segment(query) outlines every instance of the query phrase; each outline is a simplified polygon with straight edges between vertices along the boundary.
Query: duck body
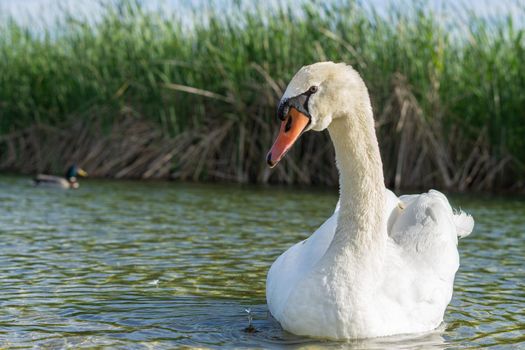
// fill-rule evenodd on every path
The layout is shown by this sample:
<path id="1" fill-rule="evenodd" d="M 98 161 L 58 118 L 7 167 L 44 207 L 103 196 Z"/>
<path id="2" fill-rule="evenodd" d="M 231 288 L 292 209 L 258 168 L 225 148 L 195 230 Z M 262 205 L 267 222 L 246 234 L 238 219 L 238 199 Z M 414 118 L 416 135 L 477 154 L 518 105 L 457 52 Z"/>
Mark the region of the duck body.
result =
<path id="1" fill-rule="evenodd" d="M 57 176 L 42 174 L 38 174 L 33 180 L 34 185 L 41 187 L 59 188 L 66 189 L 74 188 L 78 188 L 78 183 L 76 180 L 71 182 L 65 178 Z"/>
<path id="2" fill-rule="evenodd" d="M 57 188 L 66 189 L 75 189 L 79 188 L 79 184 L 77 180 L 77 176 L 87 176 L 87 173 L 82 169 L 75 165 L 73 165 L 68 168 L 65 177 L 56 176 L 52 175 L 40 174 L 36 176 L 33 180 L 33 185 L 41 187 Z"/>
<path id="3" fill-rule="evenodd" d="M 423 194 L 398 197 L 385 188 L 381 161 L 367 89 L 358 74 L 350 66 L 325 62 L 302 68 L 291 81 L 281 103 L 292 101 L 293 108 L 279 108 L 286 110 L 280 134 L 268 155 L 268 163 L 272 166 L 276 164 L 302 131 L 327 129 L 334 144 L 337 164 L 340 175 L 340 200 L 333 215 L 309 238 L 292 246 L 275 261 L 268 272 L 266 289 L 267 301 L 270 312 L 286 330 L 299 335 L 333 339 L 356 339 L 430 331 L 440 325 L 446 308 L 452 297 L 454 277 L 459 265 L 458 238 L 470 234 L 474 224 L 473 218 L 463 213 L 454 213 L 447 199 L 442 193 L 433 190 Z M 302 97 L 298 109 L 296 97 L 305 91 L 312 92 L 306 100 Z M 294 131 L 296 126 L 308 125 L 300 132 Z"/>

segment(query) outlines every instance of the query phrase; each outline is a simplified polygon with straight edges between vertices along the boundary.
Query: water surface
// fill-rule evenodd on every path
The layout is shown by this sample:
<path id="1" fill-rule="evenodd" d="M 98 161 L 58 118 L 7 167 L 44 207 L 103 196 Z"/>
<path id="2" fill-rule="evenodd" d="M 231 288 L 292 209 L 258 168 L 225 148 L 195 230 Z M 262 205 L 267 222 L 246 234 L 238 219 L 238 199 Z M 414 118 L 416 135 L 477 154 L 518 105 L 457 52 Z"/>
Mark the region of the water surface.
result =
<path id="1" fill-rule="evenodd" d="M 84 181 L 78 191 L 65 191 L 30 187 L 28 178 L 0 177 L 0 347 L 45 347 L 50 348 L 107 346 L 113 348 L 159 349 L 180 346 L 208 348 L 295 348 L 310 347 L 351 349 L 414 348 L 525 348 L 525 200 L 519 198 L 453 197 L 451 203 L 473 214 L 477 223 L 473 234 L 460 242 L 461 267 L 457 275 L 454 296 L 445 316 L 446 323 L 436 331 L 426 335 L 348 342 L 323 342 L 287 334 L 268 314 L 264 294 L 266 272 L 277 256 L 294 243 L 308 237 L 332 212 L 338 197 L 335 190 L 302 190 L 286 188 L 245 188 L 237 186 L 101 181 Z M 247 308 L 251 309 L 256 333 L 245 333 Z"/>

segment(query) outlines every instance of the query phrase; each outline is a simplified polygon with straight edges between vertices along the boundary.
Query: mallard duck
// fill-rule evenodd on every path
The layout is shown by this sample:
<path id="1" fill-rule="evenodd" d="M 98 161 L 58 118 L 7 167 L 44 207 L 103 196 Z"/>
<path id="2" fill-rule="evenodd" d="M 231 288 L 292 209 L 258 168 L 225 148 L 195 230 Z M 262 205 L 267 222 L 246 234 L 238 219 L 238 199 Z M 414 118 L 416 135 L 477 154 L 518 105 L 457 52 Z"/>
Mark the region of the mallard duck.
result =
<path id="1" fill-rule="evenodd" d="M 368 90 L 358 73 L 348 65 L 325 62 L 304 67 L 297 73 L 288 86 L 280 103 L 278 114 L 282 122 L 279 134 L 267 157 L 268 164 L 272 167 L 276 165 L 299 137 L 308 130 L 321 131 L 327 129 L 335 147 L 336 162 L 340 178 L 340 200 L 333 215 L 309 238 L 292 246 L 274 262 L 268 273 L 266 291 L 269 310 L 285 330 L 299 335 L 335 339 L 365 338 L 430 331 L 440 325 L 446 308 L 452 297 L 454 277 L 459 266 L 458 239 L 471 233 L 475 221 L 468 214 L 453 210 L 445 195 L 434 190 L 421 194 L 398 197 L 384 186 L 383 168 L 374 127 L 374 121 Z"/>
<path id="2" fill-rule="evenodd" d="M 84 177 L 88 175 L 87 172 L 80 168 L 76 164 L 72 164 L 68 169 L 64 177 L 42 174 L 37 175 L 33 180 L 35 186 L 50 187 L 54 187 L 66 189 L 76 189 L 80 186 L 77 180 L 77 176 L 81 176 Z"/>

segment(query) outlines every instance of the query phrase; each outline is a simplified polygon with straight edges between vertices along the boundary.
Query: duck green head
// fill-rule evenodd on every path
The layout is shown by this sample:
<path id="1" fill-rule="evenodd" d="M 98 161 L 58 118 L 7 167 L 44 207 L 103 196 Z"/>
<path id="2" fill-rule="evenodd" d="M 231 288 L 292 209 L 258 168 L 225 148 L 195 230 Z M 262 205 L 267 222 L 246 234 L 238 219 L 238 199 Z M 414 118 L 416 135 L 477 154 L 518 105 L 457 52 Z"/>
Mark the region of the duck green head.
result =
<path id="1" fill-rule="evenodd" d="M 75 164 L 72 164 L 68 169 L 66 173 L 65 178 L 69 180 L 69 181 L 74 180 L 72 181 L 76 180 L 77 175 L 78 176 L 80 176 L 84 177 L 88 175 L 87 172 L 82 169 Z"/>

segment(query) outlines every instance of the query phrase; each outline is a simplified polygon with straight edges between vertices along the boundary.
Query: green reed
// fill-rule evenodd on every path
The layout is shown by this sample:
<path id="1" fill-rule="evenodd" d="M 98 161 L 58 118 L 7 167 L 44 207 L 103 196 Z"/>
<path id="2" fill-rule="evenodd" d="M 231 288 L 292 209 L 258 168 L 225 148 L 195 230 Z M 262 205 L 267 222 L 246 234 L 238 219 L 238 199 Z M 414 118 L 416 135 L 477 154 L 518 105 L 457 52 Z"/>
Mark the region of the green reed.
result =
<path id="1" fill-rule="evenodd" d="M 264 167 L 264 153 L 270 145 L 277 125 L 274 117 L 276 104 L 288 81 L 301 66 L 321 60 L 344 61 L 354 66 L 362 75 L 370 90 L 376 115 L 385 121 L 378 129 L 386 166 L 393 167 L 403 160 L 397 142 L 399 118 L 391 107 L 397 77 L 403 77 L 403 88 L 414 97 L 412 101 L 420 121 L 416 134 L 421 136 L 421 147 L 429 152 L 435 146 L 427 142 L 427 134 L 439 140 L 446 159 L 440 171 L 454 174 L 454 168 L 469 162 L 464 178 L 470 181 L 461 188 L 459 178 L 445 186 L 465 189 L 482 182 L 479 188 L 508 187 L 524 180 L 525 148 L 525 43 L 523 21 L 519 27 L 510 16 L 491 21 L 468 14 L 444 21 L 421 3 L 390 8 L 387 17 L 365 8 L 357 2 L 309 3 L 300 6 L 285 5 L 275 8 L 253 8 L 236 2 L 225 11 L 218 8 L 169 15 L 146 11 L 134 1 L 123 1 L 117 7 L 107 8 L 95 25 L 69 16 L 50 31 L 34 34 L 6 17 L 0 27 L 0 136 L 37 124 L 62 127 L 91 112 L 91 119 L 110 127 L 126 108 L 152 123 L 168 138 L 187 137 L 186 147 L 197 144 L 196 159 L 185 160 L 182 153 L 173 160 L 173 176 L 200 180 L 225 179 L 244 182 L 335 183 L 337 177 L 326 135 L 309 136 L 293 151 L 299 156 L 271 174 Z M 417 184 L 401 182 L 402 187 L 445 183 L 431 160 L 416 176 L 427 179 Z M 206 134 L 225 127 L 220 139 L 206 140 Z M 387 182 L 392 183 L 395 173 L 387 173 Z M 489 174 L 492 167 L 500 167 L 496 174 Z M 523 7 L 517 17 L 525 17 Z M 191 16 L 190 22 L 179 19 Z M 479 155 L 471 152 L 479 148 Z"/>

